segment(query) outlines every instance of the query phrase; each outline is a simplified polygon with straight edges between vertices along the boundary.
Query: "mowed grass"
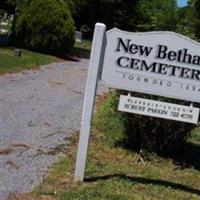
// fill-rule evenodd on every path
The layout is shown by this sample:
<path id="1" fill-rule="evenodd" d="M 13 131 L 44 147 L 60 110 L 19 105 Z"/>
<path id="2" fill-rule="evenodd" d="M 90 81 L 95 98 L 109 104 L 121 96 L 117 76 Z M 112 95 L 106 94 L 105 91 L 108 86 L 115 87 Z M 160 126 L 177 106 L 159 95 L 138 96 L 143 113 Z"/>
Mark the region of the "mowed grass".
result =
<path id="1" fill-rule="evenodd" d="M 66 153 L 54 167 L 49 172 L 40 186 L 36 188 L 33 194 L 39 200 L 43 198 L 61 200 L 175 200 L 200 200 L 200 165 L 197 169 L 192 166 L 184 167 L 176 163 L 176 161 L 171 159 L 163 158 L 152 155 L 144 159 L 145 165 L 141 162 L 136 162 L 136 155 L 138 154 L 126 150 L 120 147 L 111 148 L 102 134 L 98 133 L 92 135 L 91 139 L 84 183 L 80 183 L 74 184 L 73 179 L 77 143 L 77 139 L 72 142 Z M 200 149 L 200 142 L 198 147 Z"/>
<path id="2" fill-rule="evenodd" d="M 13 47 L 1 47 L 0 50 L 0 74 L 11 73 L 17 72 L 28 69 L 36 69 L 43 65 L 45 65 L 53 62 L 57 62 L 60 60 L 59 59 L 53 56 L 43 54 L 22 49 L 22 53 L 21 57 L 19 57 L 15 56 L 15 48 Z"/>
<path id="3" fill-rule="evenodd" d="M 72 54 L 78 57 L 89 58 L 90 54 L 91 47 L 92 45 L 92 41 L 88 40 L 82 40 L 82 42 L 76 42 L 73 49 Z"/>
<path id="4" fill-rule="evenodd" d="M 15 47 L 0 47 L 0 75 L 7 73 L 11 73 L 18 72 L 29 69 L 38 69 L 40 66 L 55 62 L 57 62 L 61 61 L 61 59 L 51 55 L 48 55 L 31 51 L 23 49 L 22 50 L 22 56 L 20 57 L 15 56 Z M 91 41 L 83 40 L 83 42 L 81 43 L 75 43 L 74 47 L 71 53 L 74 56 L 80 57 L 89 58 L 91 45 Z"/>

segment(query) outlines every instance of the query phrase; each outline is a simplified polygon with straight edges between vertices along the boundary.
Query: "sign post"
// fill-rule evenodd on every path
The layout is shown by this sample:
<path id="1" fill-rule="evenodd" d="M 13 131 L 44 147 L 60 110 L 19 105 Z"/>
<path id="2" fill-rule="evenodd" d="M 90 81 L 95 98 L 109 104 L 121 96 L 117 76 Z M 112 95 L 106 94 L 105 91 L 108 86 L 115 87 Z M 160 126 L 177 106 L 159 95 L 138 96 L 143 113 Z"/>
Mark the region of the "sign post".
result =
<path id="1" fill-rule="evenodd" d="M 89 140 L 91 125 L 91 121 L 94 107 L 94 103 L 96 94 L 97 83 L 98 79 L 98 75 L 101 63 L 101 61 L 103 53 L 103 43 L 105 35 L 106 30 L 106 26 L 104 24 L 98 23 L 95 26 L 91 55 L 89 67 L 88 72 L 85 95 L 84 100 L 83 110 L 81 124 L 80 136 L 79 140 L 77 156 L 75 170 L 74 181 L 77 182 L 82 182 L 84 178 L 84 174 L 85 170 L 87 155 Z"/>
<path id="2" fill-rule="evenodd" d="M 101 79 L 108 87 L 161 96 L 194 102 L 200 102 L 200 43 L 194 41 L 182 35 L 172 32 L 156 32 L 134 33 L 123 31 L 115 28 L 106 32 L 106 26 L 98 22 L 95 27 L 93 42 L 86 86 L 80 133 L 74 179 L 77 182 L 82 182 L 84 177 L 88 148 L 92 117 L 98 79 L 100 73 L 102 72 Z M 132 97 L 121 96 L 119 110 L 127 112 L 174 120 L 197 124 L 199 115 L 199 109 L 191 107 L 144 99 Z"/>

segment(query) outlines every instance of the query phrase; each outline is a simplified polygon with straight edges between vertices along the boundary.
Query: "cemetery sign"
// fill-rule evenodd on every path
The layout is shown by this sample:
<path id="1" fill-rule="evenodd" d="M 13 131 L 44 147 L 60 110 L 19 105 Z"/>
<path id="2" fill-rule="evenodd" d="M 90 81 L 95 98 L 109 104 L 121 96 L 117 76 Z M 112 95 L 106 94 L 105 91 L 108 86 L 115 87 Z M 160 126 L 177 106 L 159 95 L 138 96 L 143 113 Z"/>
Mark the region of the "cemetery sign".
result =
<path id="1" fill-rule="evenodd" d="M 95 27 L 93 42 L 86 86 L 83 109 L 81 123 L 80 135 L 77 154 L 74 179 L 76 181 L 83 181 L 84 177 L 91 125 L 97 86 L 98 78 L 104 81 L 109 87 L 150 94 L 169 97 L 194 102 L 200 102 L 200 44 L 182 35 L 171 32 L 158 32 L 136 33 L 125 32 L 115 28 L 106 32 L 106 26 L 98 22 Z M 150 100 L 138 99 L 131 97 L 121 97 L 119 109 L 124 111 L 164 118 L 193 123 L 198 122 L 199 108 L 194 108 Z"/>
<path id="2" fill-rule="evenodd" d="M 102 79 L 109 87 L 152 94 L 174 98 L 196 102 L 200 102 L 200 44 L 186 37 L 176 33 L 170 32 L 157 32 L 135 33 L 125 32 L 115 28 L 106 33 L 106 46 L 104 55 Z"/>

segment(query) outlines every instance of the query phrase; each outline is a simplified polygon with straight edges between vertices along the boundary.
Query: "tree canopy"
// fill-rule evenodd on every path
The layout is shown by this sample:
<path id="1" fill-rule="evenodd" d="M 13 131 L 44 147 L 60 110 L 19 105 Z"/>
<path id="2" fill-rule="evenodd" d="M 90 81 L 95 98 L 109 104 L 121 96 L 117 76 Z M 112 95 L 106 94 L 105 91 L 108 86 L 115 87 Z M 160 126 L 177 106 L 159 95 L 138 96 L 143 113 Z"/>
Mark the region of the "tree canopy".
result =
<path id="1" fill-rule="evenodd" d="M 13 34 L 18 45 L 31 49 L 47 53 L 52 53 L 56 54 L 69 51 L 73 45 L 74 41 L 74 32 L 75 30 L 74 23 L 71 17 L 71 13 L 66 3 L 62 1 L 54 0 L 34 0 L 29 2 L 26 7 L 19 12 L 15 19 L 14 26 Z"/>
<path id="2" fill-rule="evenodd" d="M 187 15 L 187 17 L 190 21 L 189 25 L 190 29 L 194 32 L 194 34 L 199 40 L 200 38 L 200 0 L 190 0 L 189 3 Z"/>
<path id="3" fill-rule="evenodd" d="M 56 0 L 64 3 L 69 4 L 72 15 L 76 25 L 76 29 L 85 32 L 92 34 L 94 28 L 95 22 L 101 22 L 106 24 L 108 29 L 115 27 L 125 30 L 132 31 L 151 31 L 166 30 L 179 32 L 185 35 L 187 35 L 193 38 L 200 38 L 200 0 L 189 0 L 188 6 L 183 8 L 177 7 L 176 0 L 150 0 L 105 0 Z M 1 9 L 7 10 L 9 13 L 19 12 L 31 2 L 35 0 L 1 0 Z"/>
<path id="4" fill-rule="evenodd" d="M 135 11 L 138 0 L 131 0 L 133 1 L 127 0 L 71 0 L 70 3 L 72 10 L 72 14 L 74 18 L 77 28 L 78 29 L 84 29 L 93 30 L 95 22 L 102 22 L 106 24 L 108 28 L 110 28 L 114 26 L 117 27 L 124 29 L 133 30 L 135 29 L 135 19 L 136 11 Z"/>
<path id="5" fill-rule="evenodd" d="M 14 13 L 16 5 L 16 1 L 14 0 L 1 0 L 1 5 L 0 9 L 4 10 L 10 13 Z"/>
<path id="6" fill-rule="evenodd" d="M 140 0 L 137 6 L 138 14 L 136 17 L 137 19 L 137 26 L 140 31 L 163 30 L 175 30 L 178 17 L 177 13 L 178 9 L 175 0 L 164 0 L 166 1 L 160 0 L 150 0 L 152 1 L 146 0 Z"/>
<path id="7" fill-rule="evenodd" d="M 145 0 L 90 0 L 70 0 L 71 7 L 73 16 L 77 27 L 79 29 L 93 30 L 94 24 L 97 22 L 102 22 L 106 24 L 108 28 L 117 27 L 125 30 L 136 31 L 164 30 L 175 30 L 178 18 L 178 10 L 176 0 L 151 0 L 153 1 Z"/>

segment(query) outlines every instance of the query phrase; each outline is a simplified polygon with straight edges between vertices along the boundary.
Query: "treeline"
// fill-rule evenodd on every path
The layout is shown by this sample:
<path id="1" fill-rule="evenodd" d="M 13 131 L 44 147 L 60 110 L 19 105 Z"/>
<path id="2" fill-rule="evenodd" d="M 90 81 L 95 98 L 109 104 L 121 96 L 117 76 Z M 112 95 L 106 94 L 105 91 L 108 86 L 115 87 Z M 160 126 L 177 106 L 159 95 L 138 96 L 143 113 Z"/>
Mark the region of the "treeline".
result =
<path id="1" fill-rule="evenodd" d="M 133 31 L 173 31 L 181 33 L 195 39 L 200 39 L 200 11 L 199 13 L 200 5 L 200 0 L 189 0 L 187 7 L 181 8 L 177 7 L 177 3 L 176 0 L 150 0 L 103 0 L 52 0 L 48 1 L 41 1 L 44 6 L 45 3 L 47 8 L 50 1 L 55 2 L 63 6 L 65 4 L 69 8 L 67 12 L 72 12 L 68 14 L 73 18 L 76 29 L 82 31 L 86 35 L 90 37 L 92 36 L 95 22 L 102 22 L 106 24 L 108 28 L 116 27 L 124 30 Z M 15 13 L 15 16 L 20 15 L 29 5 L 34 6 L 35 2 L 38 6 L 38 0 L 1 0 L 0 9 L 6 10 L 11 13 Z M 37 12 L 30 17 L 34 18 L 40 14 Z"/>
<path id="2" fill-rule="evenodd" d="M 188 0 L 188 6 L 181 8 L 177 6 L 177 0 L 150 0 L 106 0 L 68 0 L 71 9 L 72 15 L 76 25 L 77 29 L 87 33 L 92 33 L 94 26 L 95 22 L 102 22 L 106 24 L 108 28 L 116 27 L 124 30 L 144 32 L 145 31 L 173 31 L 181 33 L 195 39 L 200 39 L 200 0 Z"/>
<path id="3" fill-rule="evenodd" d="M 178 19 L 178 9 L 175 0 L 150 0 L 152 1 L 146 0 L 99 0 L 71 0 L 70 3 L 72 12 L 76 25 L 78 29 L 85 29 L 92 30 L 96 21 L 105 23 L 108 28 L 117 27 L 125 30 L 136 31 L 164 30 L 174 30 L 176 26 Z"/>

